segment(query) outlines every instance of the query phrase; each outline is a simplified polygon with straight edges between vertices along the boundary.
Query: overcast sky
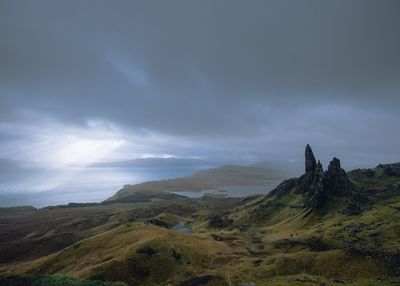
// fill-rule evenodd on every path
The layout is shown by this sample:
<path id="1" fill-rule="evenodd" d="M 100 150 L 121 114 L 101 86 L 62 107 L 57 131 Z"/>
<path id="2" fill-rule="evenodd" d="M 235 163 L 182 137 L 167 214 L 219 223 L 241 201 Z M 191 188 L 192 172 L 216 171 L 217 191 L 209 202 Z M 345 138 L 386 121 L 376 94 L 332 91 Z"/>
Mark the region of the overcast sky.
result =
<path id="1" fill-rule="evenodd" d="M 400 1 L 339 0 L 335 1 L 160 1 L 6 1 L 0 0 L 0 157 L 34 161 L 46 161 L 56 163 L 129 159 L 139 157 L 190 157 L 218 161 L 254 161 L 261 160 L 303 163 L 305 143 L 310 143 L 324 164 L 334 155 L 342 159 L 344 166 L 368 166 L 383 162 L 400 161 L 399 143 L 400 139 Z"/>

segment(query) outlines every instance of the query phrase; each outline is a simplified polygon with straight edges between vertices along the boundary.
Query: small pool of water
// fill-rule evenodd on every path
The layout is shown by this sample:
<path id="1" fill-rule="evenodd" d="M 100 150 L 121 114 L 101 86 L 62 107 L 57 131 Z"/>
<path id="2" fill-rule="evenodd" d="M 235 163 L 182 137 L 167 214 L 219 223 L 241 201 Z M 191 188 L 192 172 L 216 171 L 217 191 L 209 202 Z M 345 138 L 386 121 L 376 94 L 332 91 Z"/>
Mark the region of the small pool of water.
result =
<path id="1" fill-rule="evenodd" d="M 174 231 L 182 233 L 192 233 L 192 230 L 188 227 L 187 227 L 183 221 L 181 221 L 173 227 L 172 226 L 171 230 Z"/>
<path id="2" fill-rule="evenodd" d="M 281 181 L 271 181 L 264 185 L 239 186 L 228 186 L 220 187 L 212 189 L 208 189 L 196 192 L 182 191 L 177 192 L 173 192 L 173 193 L 187 197 L 192 198 L 200 198 L 207 194 L 217 196 L 231 197 L 235 197 L 239 198 L 254 195 L 266 195 L 276 187 Z"/>

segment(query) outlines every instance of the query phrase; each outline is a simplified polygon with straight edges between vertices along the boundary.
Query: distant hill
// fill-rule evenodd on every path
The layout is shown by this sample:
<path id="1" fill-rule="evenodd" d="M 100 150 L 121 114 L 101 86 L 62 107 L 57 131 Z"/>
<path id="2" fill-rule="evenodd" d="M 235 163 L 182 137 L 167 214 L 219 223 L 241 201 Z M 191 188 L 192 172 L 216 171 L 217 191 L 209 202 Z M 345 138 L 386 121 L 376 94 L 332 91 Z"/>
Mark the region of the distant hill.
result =
<path id="1" fill-rule="evenodd" d="M 238 186 L 263 185 L 273 180 L 281 180 L 287 178 L 287 175 L 285 171 L 265 166 L 249 166 L 227 165 L 198 172 L 191 176 L 182 178 L 146 182 L 141 184 L 131 185 L 126 186 L 106 201 L 121 201 L 126 200 L 131 196 L 143 195 L 144 193 L 149 194 L 168 192 L 190 191 L 194 192 L 217 187 L 226 186 Z"/>

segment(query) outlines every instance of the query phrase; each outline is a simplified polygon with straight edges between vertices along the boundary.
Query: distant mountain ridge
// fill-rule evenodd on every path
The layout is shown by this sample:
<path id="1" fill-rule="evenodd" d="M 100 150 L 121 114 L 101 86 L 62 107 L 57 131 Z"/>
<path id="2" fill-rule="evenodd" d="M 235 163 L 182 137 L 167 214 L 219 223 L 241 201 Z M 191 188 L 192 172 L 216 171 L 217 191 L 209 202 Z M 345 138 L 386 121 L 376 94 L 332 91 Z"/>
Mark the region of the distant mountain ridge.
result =
<path id="1" fill-rule="evenodd" d="M 199 159 L 187 158 L 138 158 L 136 159 L 127 160 L 121 161 L 110 162 L 98 163 L 92 164 L 91 167 L 150 167 L 152 168 L 157 167 L 161 168 L 166 167 L 176 167 L 199 166 L 206 166 L 210 167 L 219 165 L 214 162 Z"/>

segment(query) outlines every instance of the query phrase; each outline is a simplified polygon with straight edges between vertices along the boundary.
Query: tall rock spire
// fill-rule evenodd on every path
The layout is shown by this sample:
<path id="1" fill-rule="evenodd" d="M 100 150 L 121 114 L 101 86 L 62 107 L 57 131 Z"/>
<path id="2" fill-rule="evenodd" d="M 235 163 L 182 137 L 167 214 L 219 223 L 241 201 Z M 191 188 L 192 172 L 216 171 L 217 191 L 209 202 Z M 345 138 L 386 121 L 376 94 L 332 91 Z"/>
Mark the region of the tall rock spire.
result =
<path id="1" fill-rule="evenodd" d="M 305 154 L 306 159 L 305 168 L 306 173 L 299 179 L 298 186 L 305 197 L 305 206 L 315 209 L 321 208 L 329 198 L 335 197 L 342 198 L 347 198 L 348 204 L 344 211 L 345 214 L 358 214 L 364 210 L 366 203 L 366 199 L 360 192 L 353 190 L 349 179 L 345 170 L 341 168 L 341 164 L 339 159 L 333 158 L 328 167 L 328 170 L 324 172 L 320 162 L 317 163 L 311 148 L 307 143 Z"/>
<path id="2" fill-rule="evenodd" d="M 307 173 L 312 171 L 316 171 L 315 170 L 317 166 L 317 163 L 312 150 L 309 144 L 307 144 L 305 150 L 305 160 L 306 158 L 305 165 L 305 172 Z"/>
<path id="3" fill-rule="evenodd" d="M 327 186 L 326 191 L 332 195 L 335 195 L 341 197 L 348 197 L 352 190 L 350 181 L 349 180 L 347 174 L 345 170 L 341 168 L 340 160 L 334 157 L 328 166 L 328 170 L 324 172 L 325 180 L 325 185 Z"/>
<path id="4" fill-rule="evenodd" d="M 308 189 L 305 193 L 305 205 L 313 209 L 315 209 L 320 208 L 323 204 L 325 199 L 324 184 L 324 180 L 323 169 L 322 165 L 319 160 L 314 172 L 312 174 L 311 183 L 308 187 Z"/>
<path id="5" fill-rule="evenodd" d="M 302 176 L 285 181 L 270 193 L 270 195 L 280 197 L 288 194 L 292 192 L 296 194 L 301 194 L 304 199 L 304 207 L 313 210 L 318 210 L 330 205 L 338 204 L 342 205 L 343 200 L 347 200 L 347 206 L 342 210 L 345 215 L 354 215 L 363 212 L 368 206 L 368 197 L 362 191 L 352 187 L 352 184 L 345 170 L 341 168 L 341 162 L 337 157 L 333 158 L 328 167 L 327 171 L 324 172 L 321 162 L 316 160 L 310 145 L 307 144 L 305 150 L 305 172 Z M 270 197 L 268 195 L 265 200 L 269 202 Z"/>

